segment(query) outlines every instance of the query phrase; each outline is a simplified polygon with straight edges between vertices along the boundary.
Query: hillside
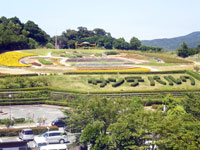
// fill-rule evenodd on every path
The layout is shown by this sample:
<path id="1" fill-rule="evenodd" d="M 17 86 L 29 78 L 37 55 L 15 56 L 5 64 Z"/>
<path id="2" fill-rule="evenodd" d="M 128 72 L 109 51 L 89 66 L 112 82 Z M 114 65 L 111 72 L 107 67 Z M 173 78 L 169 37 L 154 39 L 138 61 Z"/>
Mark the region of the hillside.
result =
<path id="1" fill-rule="evenodd" d="M 181 44 L 184 42 L 185 42 L 189 45 L 188 46 L 193 48 L 200 44 L 200 32 L 198 31 L 199 32 L 194 32 L 187 35 L 173 38 L 156 39 L 152 40 L 144 40 L 143 39 L 142 44 L 148 46 L 152 46 L 161 47 L 167 50 L 171 50 L 172 51 L 177 49 L 180 45 Z"/>

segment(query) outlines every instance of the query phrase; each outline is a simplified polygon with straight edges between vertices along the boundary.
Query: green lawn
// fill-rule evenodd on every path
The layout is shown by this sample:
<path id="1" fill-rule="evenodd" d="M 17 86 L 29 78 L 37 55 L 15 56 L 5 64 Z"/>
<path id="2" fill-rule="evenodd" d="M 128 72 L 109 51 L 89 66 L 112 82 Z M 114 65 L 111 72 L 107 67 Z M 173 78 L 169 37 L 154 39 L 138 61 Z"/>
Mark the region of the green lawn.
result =
<path id="1" fill-rule="evenodd" d="M 51 76 L 43 76 L 39 78 L 45 78 L 50 82 L 51 86 L 57 89 L 59 89 L 78 92 L 78 91 L 91 93 L 92 92 L 100 92 L 98 93 L 105 92 L 111 92 L 109 93 L 116 92 L 130 92 L 147 91 L 151 92 L 151 91 L 180 90 L 200 90 L 200 81 L 199 81 L 195 79 L 196 84 L 193 86 L 191 85 L 190 80 L 187 80 L 187 82 L 183 82 L 181 83 L 183 84 L 179 85 L 174 84 L 174 86 L 166 85 L 162 85 L 159 83 L 155 81 L 156 82 L 155 86 L 150 86 L 150 83 L 148 79 L 148 76 L 154 76 L 153 74 L 151 75 L 128 75 L 114 74 L 112 75 L 107 74 L 103 75 L 71 75 Z M 131 83 L 125 82 L 120 86 L 115 88 L 111 86 L 113 83 L 106 84 L 108 85 L 103 88 L 100 88 L 99 85 L 88 84 L 88 80 L 91 79 L 99 79 L 103 78 L 106 79 L 111 78 L 115 78 L 118 80 L 126 77 L 130 77 L 131 76 L 139 76 L 143 78 L 145 82 L 141 82 L 140 81 L 139 86 L 133 87 L 130 86 Z M 175 78 L 179 78 L 181 75 L 190 76 L 187 74 L 172 74 L 171 75 Z M 166 75 L 162 74 L 158 74 L 158 76 L 160 76 L 162 80 L 167 82 L 168 85 L 168 82 L 162 77 L 169 75 L 171 74 L 168 74 Z"/>
<path id="2" fill-rule="evenodd" d="M 85 49 L 33 49 L 29 50 L 20 50 L 21 52 L 32 53 L 43 56 L 49 55 L 47 54 L 50 53 L 51 51 L 51 53 L 55 52 L 57 53 L 61 52 L 59 53 L 66 52 L 64 51 L 70 52 L 72 53 L 76 51 L 76 52 L 80 52 L 86 54 L 84 55 L 97 54 L 101 54 L 105 52 L 106 51 L 117 51 L 115 50 L 109 50 L 93 49 L 87 49 L 89 50 Z"/>

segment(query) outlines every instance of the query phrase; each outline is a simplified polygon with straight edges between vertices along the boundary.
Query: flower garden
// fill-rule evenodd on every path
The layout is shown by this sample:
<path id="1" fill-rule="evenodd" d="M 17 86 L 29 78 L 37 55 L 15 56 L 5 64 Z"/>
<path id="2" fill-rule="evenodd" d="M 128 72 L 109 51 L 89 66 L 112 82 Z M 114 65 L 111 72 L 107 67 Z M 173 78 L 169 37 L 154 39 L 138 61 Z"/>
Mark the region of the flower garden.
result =
<path id="1" fill-rule="evenodd" d="M 23 64 L 19 62 L 20 60 L 21 59 L 25 57 L 31 56 L 35 56 L 35 54 L 34 54 L 19 52 L 13 51 L 15 52 L 8 52 L 0 54 L 0 65 L 11 67 L 29 67 L 32 65 L 24 64 Z"/>

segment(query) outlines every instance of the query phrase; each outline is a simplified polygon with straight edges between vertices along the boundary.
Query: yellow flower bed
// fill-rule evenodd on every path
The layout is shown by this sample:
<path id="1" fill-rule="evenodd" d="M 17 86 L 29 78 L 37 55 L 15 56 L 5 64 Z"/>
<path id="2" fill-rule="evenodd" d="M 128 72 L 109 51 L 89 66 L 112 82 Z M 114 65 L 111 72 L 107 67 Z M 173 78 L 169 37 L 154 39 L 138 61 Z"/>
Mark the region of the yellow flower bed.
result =
<path id="1" fill-rule="evenodd" d="M 120 69 L 106 70 L 82 70 L 68 71 L 69 72 L 150 72 L 151 70 L 147 68 L 134 68 L 132 69 Z"/>
<path id="2" fill-rule="evenodd" d="M 35 56 L 35 54 L 25 53 L 21 52 L 17 52 L 13 51 L 15 52 L 8 52 L 0 54 L 0 65 L 2 65 L 12 67 L 29 67 L 32 65 L 22 64 L 20 63 L 19 60 L 25 57 L 30 56 Z"/>

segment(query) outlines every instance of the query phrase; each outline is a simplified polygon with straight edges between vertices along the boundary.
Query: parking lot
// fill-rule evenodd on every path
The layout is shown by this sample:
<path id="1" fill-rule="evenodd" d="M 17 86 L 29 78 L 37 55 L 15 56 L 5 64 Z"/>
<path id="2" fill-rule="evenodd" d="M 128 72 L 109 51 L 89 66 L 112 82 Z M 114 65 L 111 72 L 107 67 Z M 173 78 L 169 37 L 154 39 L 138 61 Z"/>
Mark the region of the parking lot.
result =
<path id="1" fill-rule="evenodd" d="M 24 118 L 34 120 L 32 121 L 37 122 L 40 118 L 44 119 L 46 124 L 48 124 L 52 122 L 52 121 L 58 117 L 64 116 L 63 112 L 61 110 L 62 107 L 56 107 L 48 105 L 20 105 L 18 106 L 0 106 L 0 109 L 3 113 L 0 114 L 0 119 L 9 118 L 11 117 L 9 116 L 16 118 Z"/>

